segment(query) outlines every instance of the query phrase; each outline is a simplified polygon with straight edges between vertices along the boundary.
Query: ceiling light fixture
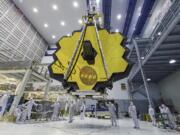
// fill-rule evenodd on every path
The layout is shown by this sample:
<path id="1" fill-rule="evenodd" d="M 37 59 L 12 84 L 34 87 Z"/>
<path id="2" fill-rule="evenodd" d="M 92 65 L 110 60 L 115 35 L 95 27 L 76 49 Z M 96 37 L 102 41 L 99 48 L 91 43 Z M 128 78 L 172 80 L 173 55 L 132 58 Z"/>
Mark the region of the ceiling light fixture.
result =
<path id="1" fill-rule="evenodd" d="M 118 33 L 119 31 L 119 29 L 116 29 L 115 32 Z"/>
<path id="2" fill-rule="evenodd" d="M 168 61 L 170 62 L 168 63 L 172 64 L 176 63 L 176 60 L 174 59 L 172 59 Z"/>
<path id="3" fill-rule="evenodd" d="M 74 1 L 73 4 L 73 5 L 76 9 L 79 5 L 77 1 Z"/>
<path id="4" fill-rule="evenodd" d="M 120 20 L 122 17 L 122 15 L 120 14 L 117 15 L 117 20 Z"/>
<path id="5" fill-rule="evenodd" d="M 55 39 L 57 37 L 54 35 L 52 35 L 52 38 Z"/>
<path id="6" fill-rule="evenodd" d="M 102 23 L 102 19 L 103 18 L 99 17 L 99 22 Z"/>
<path id="7" fill-rule="evenodd" d="M 46 24 L 45 22 L 44 27 L 47 28 L 48 26 L 47 22 Z"/>
<path id="8" fill-rule="evenodd" d="M 147 81 L 151 81 L 151 79 L 149 78 L 147 78 Z"/>
<path id="9" fill-rule="evenodd" d="M 55 4 L 53 4 L 52 7 L 53 10 L 58 10 L 58 6 Z"/>
<path id="10" fill-rule="evenodd" d="M 34 13 L 38 13 L 38 9 L 34 7 L 33 10 Z"/>
<path id="11" fill-rule="evenodd" d="M 159 36 L 163 33 L 160 32 L 158 32 L 158 36 Z"/>
<path id="12" fill-rule="evenodd" d="M 101 0 L 96 0 L 96 2 L 99 6 L 100 1 Z"/>
<path id="13" fill-rule="evenodd" d="M 63 21 L 62 20 L 60 24 L 62 25 L 60 26 L 65 26 L 65 22 Z"/>
<path id="14" fill-rule="evenodd" d="M 144 60 L 144 57 L 141 57 L 142 60 Z"/>
<path id="15" fill-rule="evenodd" d="M 78 21 L 79 24 L 82 24 L 83 22 L 80 18 Z"/>

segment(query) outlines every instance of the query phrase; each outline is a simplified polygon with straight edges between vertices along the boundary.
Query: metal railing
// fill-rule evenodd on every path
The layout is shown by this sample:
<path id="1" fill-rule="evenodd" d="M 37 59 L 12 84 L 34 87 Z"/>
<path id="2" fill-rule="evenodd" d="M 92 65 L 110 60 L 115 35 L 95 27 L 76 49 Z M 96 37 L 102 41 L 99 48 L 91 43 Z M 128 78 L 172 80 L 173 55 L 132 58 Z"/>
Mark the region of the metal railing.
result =
<path id="1" fill-rule="evenodd" d="M 151 48 L 155 43 L 156 42 L 160 39 L 163 34 L 167 29 L 169 25 L 170 24 L 171 24 L 174 19 L 179 15 L 180 11 L 180 0 L 176 0 L 171 6 L 168 11 L 163 18 L 161 22 L 157 24 L 153 32 L 152 33 L 150 38 L 152 39 L 152 43 L 151 46 L 150 46 L 147 48 L 145 49 L 149 50 L 146 54 L 147 56 L 147 54 L 151 49 Z"/>

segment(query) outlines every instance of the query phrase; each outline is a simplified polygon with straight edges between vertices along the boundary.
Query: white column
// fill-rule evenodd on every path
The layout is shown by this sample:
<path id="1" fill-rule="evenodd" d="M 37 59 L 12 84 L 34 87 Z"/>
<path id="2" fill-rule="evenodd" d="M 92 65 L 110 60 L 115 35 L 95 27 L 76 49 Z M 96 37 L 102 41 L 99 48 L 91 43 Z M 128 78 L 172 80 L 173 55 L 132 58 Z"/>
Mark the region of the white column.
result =
<path id="1" fill-rule="evenodd" d="M 11 115 L 14 111 L 14 110 L 17 106 L 18 105 L 20 100 L 23 95 L 25 88 L 26 85 L 29 79 L 32 72 L 32 70 L 30 69 L 28 69 L 25 74 L 22 80 L 18 86 L 17 86 L 16 90 L 15 94 L 16 92 L 14 99 L 14 100 L 11 106 L 9 113 Z"/>
<path id="2" fill-rule="evenodd" d="M 51 81 L 49 80 L 46 84 L 44 92 L 44 100 L 48 99 L 48 95 L 50 84 Z"/>

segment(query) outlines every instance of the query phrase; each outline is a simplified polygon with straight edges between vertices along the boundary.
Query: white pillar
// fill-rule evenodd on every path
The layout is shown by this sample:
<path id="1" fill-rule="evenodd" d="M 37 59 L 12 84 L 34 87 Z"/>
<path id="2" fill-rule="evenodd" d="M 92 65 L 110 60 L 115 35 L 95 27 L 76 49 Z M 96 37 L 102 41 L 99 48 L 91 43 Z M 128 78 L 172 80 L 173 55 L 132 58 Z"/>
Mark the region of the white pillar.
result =
<path id="1" fill-rule="evenodd" d="M 14 111 L 14 110 L 17 106 L 18 105 L 20 100 L 23 95 L 25 88 L 26 85 L 29 79 L 32 72 L 32 70 L 30 69 L 28 69 L 25 74 L 22 80 L 18 86 L 17 86 L 15 94 L 16 92 L 16 94 L 14 98 L 14 100 L 11 106 L 9 113 L 11 115 Z"/>
<path id="2" fill-rule="evenodd" d="M 48 99 L 48 95 L 50 84 L 51 81 L 49 80 L 46 84 L 44 92 L 44 100 Z"/>

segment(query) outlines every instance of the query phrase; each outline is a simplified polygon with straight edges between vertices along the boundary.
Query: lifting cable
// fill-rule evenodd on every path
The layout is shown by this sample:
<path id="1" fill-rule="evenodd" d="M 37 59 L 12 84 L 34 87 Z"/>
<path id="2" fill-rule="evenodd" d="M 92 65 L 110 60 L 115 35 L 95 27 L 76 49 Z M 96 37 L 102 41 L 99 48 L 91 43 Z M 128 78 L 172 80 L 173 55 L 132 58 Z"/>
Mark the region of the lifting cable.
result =
<path id="1" fill-rule="evenodd" d="M 105 57 L 103 52 L 102 45 L 99 39 L 99 36 L 96 22 L 95 18 L 93 16 L 93 19 L 96 31 L 96 35 L 99 48 L 102 59 L 102 61 L 104 68 L 107 79 L 109 79 L 108 69 L 107 65 L 105 61 Z"/>

